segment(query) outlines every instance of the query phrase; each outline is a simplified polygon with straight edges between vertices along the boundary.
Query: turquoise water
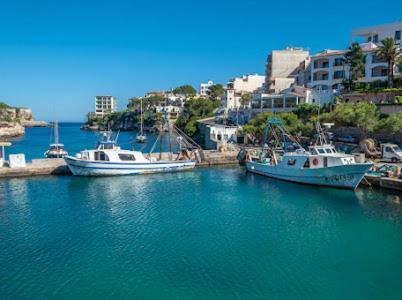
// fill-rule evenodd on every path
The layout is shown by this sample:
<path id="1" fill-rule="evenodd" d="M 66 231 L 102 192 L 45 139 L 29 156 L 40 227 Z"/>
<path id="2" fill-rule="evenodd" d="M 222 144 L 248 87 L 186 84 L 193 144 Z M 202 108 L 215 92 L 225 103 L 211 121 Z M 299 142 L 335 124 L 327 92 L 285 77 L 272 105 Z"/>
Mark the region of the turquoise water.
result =
<path id="1" fill-rule="evenodd" d="M 14 139 L 11 141 L 13 145 L 6 149 L 7 153 L 24 153 L 28 162 L 34 158 L 44 158 L 44 152 L 49 148 L 49 144 L 53 142 L 53 133 L 51 128 L 26 128 L 26 134 L 22 137 Z M 98 133 L 90 131 L 82 131 L 79 129 L 81 124 L 77 123 L 59 123 L 59 129 L 60 143 L 64 143 L 66 149 L 71 156 L 83 149 L 93 149 L 98 141 L 99 135 Z M 120 132 L 118 136 L 118 142 L 121 147 L 125 149 L 132 149 L 141 150 L 145 152 L 149 152 L 157 137 L 154 133 L 147 133 L 148 141 L 147 145 L 133 143 L 136 136 L 137 132 Z M 164 134 L 163 141 L 163 151 L 168 151 L 168 136 Z M 177 142 L 173 139 L 172 143 L 177 147 Z M 155 150 L 157 153 L 159 150 L 159 143 Z"/>
<path id="2" fill-rule="evenodd" d="M 0 180 L 0 299 L 35 299 L 39 298 L 68 299 L 152 298 L 197 299 L 224 298 L 350 298 L 400 299 L 402 294 L 402 214 L 401 195 L 377 190 L 359 189 L 355 192 L 305 186 L 273 180 L 244 172 L 241 168 L 200 168 L 193 171 L 179 173 L 107 178 L 86 178 L 67 176 L 54 176 Z"/>

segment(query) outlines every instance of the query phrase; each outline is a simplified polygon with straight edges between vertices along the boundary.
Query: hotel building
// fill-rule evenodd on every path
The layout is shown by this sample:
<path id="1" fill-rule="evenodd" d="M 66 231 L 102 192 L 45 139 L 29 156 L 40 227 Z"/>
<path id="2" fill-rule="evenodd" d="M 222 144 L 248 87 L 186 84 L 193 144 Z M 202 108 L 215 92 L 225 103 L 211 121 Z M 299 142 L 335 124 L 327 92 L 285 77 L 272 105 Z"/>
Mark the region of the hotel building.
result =
<path id="1" fill-rule="evenodd" d="M 113 96 L 95 96 L 95 114 L 98 116 L 102 116 L 109 113 L 115 112 L 117 109 L 117 99 Z"/>

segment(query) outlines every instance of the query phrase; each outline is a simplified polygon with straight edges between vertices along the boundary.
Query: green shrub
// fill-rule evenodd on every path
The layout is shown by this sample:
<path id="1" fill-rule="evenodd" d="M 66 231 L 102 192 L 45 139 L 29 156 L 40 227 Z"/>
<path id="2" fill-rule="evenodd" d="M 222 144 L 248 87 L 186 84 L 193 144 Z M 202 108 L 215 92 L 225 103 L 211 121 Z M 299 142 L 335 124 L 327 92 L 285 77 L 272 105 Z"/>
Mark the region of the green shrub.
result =
<path id="1" fill-rule="evenodd" d="M 380 120 L 376 128 L 376 131 L 381 132 L 385 132 L 393 134 L 401 133 L 402 131 L 402 114 L 394 113 L 396 114 L 392 114 L 387 117 Z"/>

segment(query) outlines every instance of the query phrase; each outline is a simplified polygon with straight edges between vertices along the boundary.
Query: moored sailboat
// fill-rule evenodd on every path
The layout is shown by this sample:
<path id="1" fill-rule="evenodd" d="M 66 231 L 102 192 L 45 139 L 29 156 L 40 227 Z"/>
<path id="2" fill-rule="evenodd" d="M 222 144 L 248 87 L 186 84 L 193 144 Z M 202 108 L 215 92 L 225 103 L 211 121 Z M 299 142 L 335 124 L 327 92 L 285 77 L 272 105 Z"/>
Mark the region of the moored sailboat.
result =
<path id="1" fill-rule="evenodd" d="M 64 148 L 64 144 L 59 143 L 58 121 L 53 122 L 54 139 L 54 143 L 50 144 L 49 149 L 43 155 L 47 158 L 62 158 L 67 155 L 68 155 L 68 153 Z"/>
<path id="2" fill-rule="evenodd" d="M 141 102 L 140 107 L 141 105 L 140 112 L 140 131 L 137 135 L 136 137 L 136 141 L 139 143 L 146 143 L 147 139 L 147 137 L 144 132 L 143 119 L 143 101 L 141 98 Z"/>

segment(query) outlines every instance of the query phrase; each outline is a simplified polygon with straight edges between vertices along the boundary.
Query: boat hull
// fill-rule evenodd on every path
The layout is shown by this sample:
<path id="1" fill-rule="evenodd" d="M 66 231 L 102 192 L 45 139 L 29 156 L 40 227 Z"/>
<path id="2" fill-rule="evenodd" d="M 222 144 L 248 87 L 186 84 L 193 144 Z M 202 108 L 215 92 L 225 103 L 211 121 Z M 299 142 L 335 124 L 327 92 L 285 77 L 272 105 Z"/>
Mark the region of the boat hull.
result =
<path id="1" fill-rule="evenodd" d="M 69 168 L 73 175 L 82 176 L 106 176 L 127 175 L 144 174 L 151 173 L 174 172 L 182 171 L 191 169 L 195 167 L 195 161 L 161 161 L 145 163 L 123 163 L 103 162 L 82 160 L 68 156 L 64 158 Z"/>
<path id="2" fill-rule="evenodd" d="M 372 163 L 367 163 L 336 166 L 324 168 L 294 169 L 283 168 L 262 163 L 256 162 L 247 162 L 246 165 L 247 171 L 273 178 L 297 183 L 322 186 L 332 187 L 355 190 L 368 170 L 372 167 Z"/>

